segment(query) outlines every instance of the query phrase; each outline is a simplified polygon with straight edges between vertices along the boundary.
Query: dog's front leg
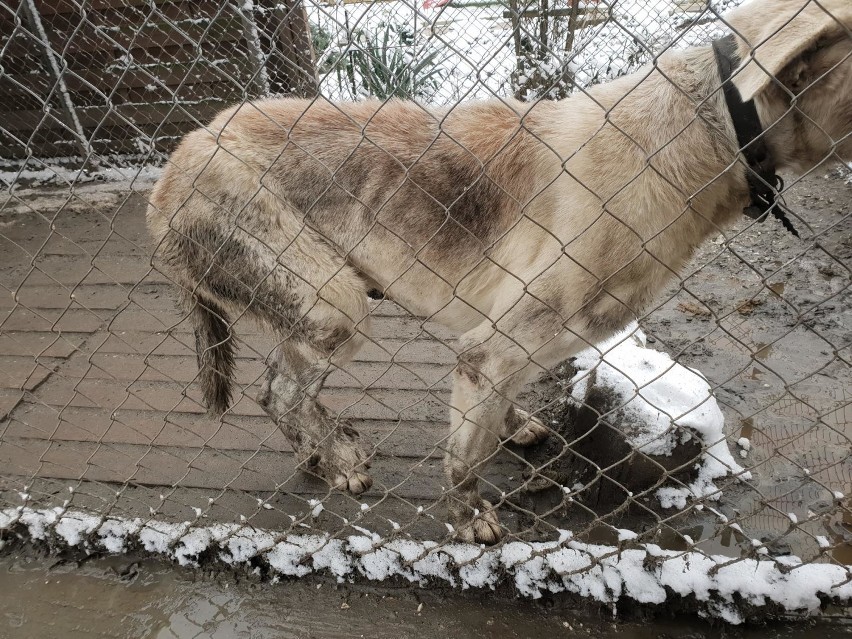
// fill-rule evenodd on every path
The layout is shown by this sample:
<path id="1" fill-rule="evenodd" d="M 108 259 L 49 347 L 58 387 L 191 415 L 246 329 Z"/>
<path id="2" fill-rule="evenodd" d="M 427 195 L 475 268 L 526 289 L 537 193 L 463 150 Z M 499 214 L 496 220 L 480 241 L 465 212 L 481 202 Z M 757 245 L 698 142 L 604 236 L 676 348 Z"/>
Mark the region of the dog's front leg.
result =
<path id="1" fill-rule="evenodd" d="M 507 414 L 514 411 L 512 401 L 533 371 L 525 352 L 504 335 L 493 334 L 479 344 L 477 339 L 483 332 L 492 333 L 490 325 L 486 328 L 475 329 L 461 339 L 465 347 L 454 372 L 451 415 L 451 427 L 445 460 L 445 468 L 450 487 L 447 497 L 450 520 L 462 541 L 490 544 L 497 543 L 503 534 L 495 508 L 479 494 L 479 479 L 495 455 L 502 440 L 507 437 Z"/>

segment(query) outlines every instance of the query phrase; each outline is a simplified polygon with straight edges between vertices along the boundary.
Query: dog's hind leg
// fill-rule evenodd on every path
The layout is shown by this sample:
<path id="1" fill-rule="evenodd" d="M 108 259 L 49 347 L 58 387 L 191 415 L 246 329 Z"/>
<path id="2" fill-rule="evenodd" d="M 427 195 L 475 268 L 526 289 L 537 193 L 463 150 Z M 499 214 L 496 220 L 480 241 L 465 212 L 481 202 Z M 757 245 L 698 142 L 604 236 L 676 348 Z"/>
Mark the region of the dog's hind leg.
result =
<path id="1" fill-rule="evenodd" d="M 329 349 L 305 342 L 285 341 L 277 347 L 277 359 L 270 367 L 257 399 L 258 403 L 276 423 L 292 444 L 299 462 L 306 470 L 321 477 L 334 487 L 358 495 L 371 487 L 372 481 L 366 471 L 369 465 L 367 457 L 358 442 L 358 433 L 347 421 L 336 418 L 317 401 L 317 396 L 332 367 L 329 358 Z"/>
<path id="2" fill-rule="evenodd" d="M 270 205 L 263 207 L 254 201 L 245 206 L 238 225 L 234 218 L 196 215 L 178 219 L 163 241 L 165 260 L 186 288 L 196 326 L 201 380 L 211 409 L 221 412 L 227 408 L 233 359 L 230 319 L 248 316 L 276 334 L 279 346 L 257 401 L 287 436 L 300 460 L 311 463 L 315 472 L 336 486 L 358 493 L 367 489 L 371 483 L 363 468 L 366 457 L 357 443 L 355 431 L 347 424 L 336 421 L 316 400 L 323 382 L 333 368 L 350 360 L 368 334 L 369 312 L 366 283 L 324 238 Z"/>
<path id="3" fill-rule="evenodd" d="M 351 267 L 344 265 L 337 255 L 328 254 L 321 260 L 315 251 L 311 256 L 314 269 L 326 267 L 331 271 L 326 282 L 319 286 L 313 305 L 299 323 L 299 329 L 281 333 L 275 356 L 257 398 L 259 404 L 288 438 L 300 463 L 309 471 L 323 478 L 334 487 L 359 495 L 371 486 L 372 480 L 366 472 L 368 460 L 358 441 L 358 433 L 348 422 L 333 415 L 316 400 L 322 385 L 333 370 L 349 361 L 367 339 L 369 315 L 366 284 Z"/>

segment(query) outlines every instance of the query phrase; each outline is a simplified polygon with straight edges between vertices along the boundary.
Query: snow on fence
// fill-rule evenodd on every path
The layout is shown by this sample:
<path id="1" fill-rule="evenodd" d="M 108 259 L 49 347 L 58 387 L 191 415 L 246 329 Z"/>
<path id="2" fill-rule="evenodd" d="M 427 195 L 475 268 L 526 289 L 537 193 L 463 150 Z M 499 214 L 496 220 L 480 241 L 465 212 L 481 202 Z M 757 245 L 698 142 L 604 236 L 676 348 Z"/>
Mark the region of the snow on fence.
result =
<path id="1" fill-rule="evenodd" d="M 542 101 L 565 98 L 654 63 L 663 51 L 703 45 L 730 32 L 722 14 L 740 1 L 617 0 L 305 1 L 30 0 L 0 3 L 0 178 L 4 193 L 0 217 L 0 284 L 6 293 L 0 332 L 0 548 L 35 542 L 87 553 L 150 552 L 189 566 L 217 562 L 261 571 L 275 579 L 319 572 L 343 581 L 362 578 L 482 588 L 511 583 L 524 597 L 570 592 L 614 607 L 625 600 L 651 605 L 687 601 L 700 612 L 736 623 L 757 612 L 810 612 L 852 600 L 852 469 L 850 331 L 851 201 L 848 169 L 819 167 L 784 191 L 801 215 L 799 240 L 775 224 L 740 223 L 703 247 L 659 300 L 616 336 L 547 369 L 512 402 L 523 421 L 534 417 L 549 436 L 529 447 L 504 440 L 487 469 L 475 466 L 461 480 L 442 471 L 457 358 L 465 353 L 457 334 L 432 317 L 416 317 L 387 291 L 371 290 L 369 336 L 352 362 L 331 365 L 319 401 L 342 431 L 358 430 L 374 483 L 356 496 L 333 490 L 292 446 L 258 401 L 277 342 L 243 319 L 235 320 L 237 393 L 223 416 L 211 417 L 201 399 L 195 341 L 187 313 L 177 310 L 175 281 L 158 264 L 144 218 L 152 190 L 178 140 L 228 106 L 270 96 L 305 96 L 314 102 L 411 99 L 449 109 L 471 99 Z M 500 543 L 487 547 L 449 515 L 457 486 L 473 479 L 499 514 Z"/>

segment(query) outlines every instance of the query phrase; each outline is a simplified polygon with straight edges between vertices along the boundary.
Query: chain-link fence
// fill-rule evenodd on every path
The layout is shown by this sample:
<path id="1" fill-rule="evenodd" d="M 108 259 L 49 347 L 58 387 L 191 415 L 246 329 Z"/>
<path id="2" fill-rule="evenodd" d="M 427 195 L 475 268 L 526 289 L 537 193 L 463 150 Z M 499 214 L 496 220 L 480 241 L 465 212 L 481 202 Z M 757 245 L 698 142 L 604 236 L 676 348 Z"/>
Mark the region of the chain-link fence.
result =
<path id="1" fill-rule="evenodd" d="M 754 606 L 800 611 L 852 600 L 852 462 L 850 361 L 852 13 L 844 0 L 754 0 L 728 15 L 738 0 L 382 1 L 188 2 L 152 0 L 25 0 L 0 3 L 0 150 L 3 317 L 0 327 L 0 525 L 3 543 L 35 539 L 111 553 L 143 548 L 188 563 L 224 561 L 289 576 L 324 570 L 335 576 L 493 586 L 509 578 L 523 595 L 568 591 L 613 604 L 623 597 L 647 604 L 691 600 L 713 615 L 737 622 Z"/>

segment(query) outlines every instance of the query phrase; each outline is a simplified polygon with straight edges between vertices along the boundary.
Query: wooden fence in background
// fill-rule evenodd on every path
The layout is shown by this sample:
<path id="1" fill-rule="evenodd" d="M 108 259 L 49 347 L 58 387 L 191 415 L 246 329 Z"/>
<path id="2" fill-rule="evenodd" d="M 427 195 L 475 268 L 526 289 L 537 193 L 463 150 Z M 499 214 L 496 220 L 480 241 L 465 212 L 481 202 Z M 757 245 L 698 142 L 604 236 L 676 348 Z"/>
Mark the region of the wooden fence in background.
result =
<path id="1" fill-rule="evenodd" d="M 202 124 L 227 105 L 265 92 L 309 94 L 317 88 L 307 22 L 301 0 L 248 2 L 165 0 L 0 0 L 0 159 L 18 160 L 31 156 L 42 158 L 146 156 L 170 150 L 182 135 Z"/>

